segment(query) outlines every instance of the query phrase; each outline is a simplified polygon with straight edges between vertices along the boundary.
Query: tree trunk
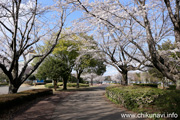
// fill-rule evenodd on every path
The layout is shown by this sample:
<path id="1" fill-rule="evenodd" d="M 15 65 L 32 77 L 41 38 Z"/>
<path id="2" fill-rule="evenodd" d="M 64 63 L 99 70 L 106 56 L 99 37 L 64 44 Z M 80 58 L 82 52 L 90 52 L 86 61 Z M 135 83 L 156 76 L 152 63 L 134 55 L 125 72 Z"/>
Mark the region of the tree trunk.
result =
<path id="1" fill-rule="evenodd" d="M 175 28 L 174 32 L 175 34 L 175 40 L 176 42 L 180 42 L 180 29 L 179 28 Z M 180 82 L 179 77 L 176 81 L 176 89 L 179 90 L 180 90 Z M 179 48 L 178 47 L 178 49 L 179 49 Z"/>
<path id="2" fill-rule="evenodd" d="M 175 28 L 174 32 L 175 36 L 175 40 L 176 42 L 180 42 L 180 31 L 179 27 L 177 28 Z M 176 81 L 176 89 L 179 90 L 180 90 L 180 80 L 178 78 Z M 179 24 L 179 26 L 180 26 L 180 25 Z M 179 47 L 178 48 L 179 50 Z"/>
<path id="3" fill-rule="evenodd" d="M 174 31 L 175 36 L 175 40 L 176 42 L 180 42 L 180 32 L 179 28 L 175 28 Z"/>
<path id="4" fill-rule="evenodd" d="M 18 89 L 19 89 L 20 85 L 16 85 L 11 83 L 9 85 L 9 89 L 8 94 L 12 94 L 17 93 Z"/>
<path id="5" fill-rule="evenodd" d="M 80 77 L 81 73 L 80 72 L 78 73 L 77 71 L 77 88 L 79 88 Z"/>
<path id="6" fill-rule="evenodd" d="M 63 90 L 67 90 L 67 79 L 63 79 Z"/>
<path id="7" fill-rule="evenodd" d="M 93 86 L 93 76 L 91 74 L 91 86 Z"/>
<path id="8" fill-rule="evenodd" d="M 84 70 L 78 70 L 76 71 L 77 77 L 76 75 L 77 79 L 77 88 L 79 88 L 80 77 L 83 71 Z"/>
<path id="9" fill-rule="evenodd" d="M 79 88 L 79 78 L 77 78 L 77 88 Z"/>
<path id="10" fill-rule="evenodd" d="M 79 83 L 80 79 L 79 72 L 77 72 L 77 88 L 79 88 Z"/>
<path id="11" fill-rule="evenodd" d="M 121 84 L 125 86 L 128 85 L 128 76 L 127 78 L 128 72 L 127 71 L 123 71 L 122 74 L 122 79 Z"/>
<path id="12" fill-rule="evenodd" d="M 77 79 L 77 88 L 79 88 L 79 79 Z"/>
<path id="13" fill-rule="evenodd" d="M 54 88 L 56 92 L 57 86 L 57 80 L 53 80 L 54 82 Z"/>

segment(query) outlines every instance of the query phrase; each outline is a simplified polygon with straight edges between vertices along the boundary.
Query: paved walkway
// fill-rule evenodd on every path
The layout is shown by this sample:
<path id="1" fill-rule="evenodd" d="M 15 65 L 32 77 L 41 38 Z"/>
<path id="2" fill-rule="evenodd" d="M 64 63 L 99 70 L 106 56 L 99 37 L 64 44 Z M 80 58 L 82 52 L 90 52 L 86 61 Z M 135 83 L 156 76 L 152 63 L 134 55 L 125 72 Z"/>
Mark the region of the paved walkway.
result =
<path id="1" fill-rule="evenodd" d="M 132 113 L 132 112 L 125 110 L 127 109 L 117 107 L 105 98 L 104 94 L 105 92 L 105 87 L 95 87 L 97 88 L 92 88 L 88 90 L 75 92 L 76 93 L 68 93 L 72 95 L 63 94 L 65 95 L 63 96 L 59 94 L 56 95 L 45 99 L 46 100 L 41 101 L 30 108 L 23 113 L 18 115 L 19 116 L 15 116 L 14 120 L 128 120 L 131 118 L 127 118 L 125 119 L 121 118 L 121 114 L 126 113 Z M 64 97 L 66 98 L 62 99 L 60 99 Z"/>
<path id="2" fill-rule="evenodd" d="M 45 88 L 44 85 L 31 86 L 26 84 L 22 84 L 18 90 L 18 92 L 19 92 L 32 89 L 36 89 Z M 8 94 L 8 92 L 9 86 L 0 86 L 0 94 Z"/>

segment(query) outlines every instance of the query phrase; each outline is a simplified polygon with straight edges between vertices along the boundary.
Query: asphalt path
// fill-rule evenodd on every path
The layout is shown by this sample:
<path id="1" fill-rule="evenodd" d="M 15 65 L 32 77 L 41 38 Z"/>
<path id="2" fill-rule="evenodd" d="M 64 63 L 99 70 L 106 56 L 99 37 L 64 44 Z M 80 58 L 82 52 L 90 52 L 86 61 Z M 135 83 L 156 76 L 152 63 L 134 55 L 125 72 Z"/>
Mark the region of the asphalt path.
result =
<path id="1" fill-rule="evenodd" d="M 22 85 L 19 89 L 18 92 L 25 91 L 25 90 L 36 89 L 34 87 L 26 85 Z M 0 94 L 8 94 L 8 88 L 9 90 L 8 86 L 1 86 L 0 89 Z"/>
<path id="2" fill-rule="evenodd" d="M 121 114 L 135 114 L 132 112 L 127 110 L 127 109 L 120 107 L 122 108 L 117 107 L 116 105 L 111 103 L 105 96 L 105 89 L 106 85 L 103 86 L 92 88 L 88 90 L 82 91 L 72 95 L 70 95 L 57 104 L 57 106 L 53 114 L 51 119 L 54 120 L 132 120 L 139 120 L 135 118 L 122 118 Z"/>
<path id="3" fill-rule="evenodd" d="M 120 115 L 125 114 L 136 114 L 122 107 L 119 107 L 108 100 L 105 96 L 105 89 L 106 85 L 87 89 L 75 92 L 63 98 L 61 94 L 60 96 L 60 93 L 47 98 L 31 106 L 23 112 L 15 116 L 13 120 L 132 120 L 139 120 L 136 118 L 124 118 Z"/>

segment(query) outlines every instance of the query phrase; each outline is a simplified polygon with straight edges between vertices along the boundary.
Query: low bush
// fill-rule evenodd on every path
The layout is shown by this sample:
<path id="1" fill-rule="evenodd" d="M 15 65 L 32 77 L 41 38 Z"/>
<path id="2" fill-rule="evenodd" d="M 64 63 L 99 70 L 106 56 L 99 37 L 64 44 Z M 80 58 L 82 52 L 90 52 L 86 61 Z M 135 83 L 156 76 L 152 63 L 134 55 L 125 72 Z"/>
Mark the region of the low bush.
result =
<path id="1" fill-rule="evenodd" d="M 157 88 L 158 86 L 158 84 L 134 84 L 132 85 L 138 86 L 142 86 L 153 87 Z"/>
<path id="2" fill-rule="evenodd" d="M 178 90 L 164 90 L 156 88 L 147 87 L 129 86 L 123 86 L 117 87 L 117 86 L 115 87 L 107 87 L 106 90 L 106 95 L 109 99 L 115 103 L 120 104 L 127 108 L 136 112 L 153 113 L 177 113 L 179 116 L 180 114 L 180 91 Z"/>
<path id="3" fill-rule="evenodd" d="M 176 85 L 169 85 L 169 88 L 167 89 L 171 90 L 175 90 L 176 89 Z"/>
<path id="4" fill-rule="evenodd" d="M 77 83 L 67 83 L 67 86 L 70 87 L 77 87 Z M 89 84 L 87 84 L 79 83 L 79 87 L 89 87 Z"/>
<path id="5" fill-rule="evenodd" d="M 35 99 L 38 97 L 40 97 L 48 95 L 52 95 L 53 93 L 51 89 L 32 89 L 34 90 L 29 90 L 21 92 L 14 94 L 6 94 L 0 95 L 0 114 L 4 113 L 13 108 L 14 107 L 20 106 L 22 104 Z"/>
<path id="6" fill-rule="evenodd" d="M 80 83 L 80 87 L 89 87 L 89 84 L 86 84 Z"/>
<path id="7" fill-rule="evenodd" d="M 67 87 L 77 87 L 77 83 L 67 83 Z M 53 84 L 52 83 L 48 83 L 44 85 L 46 86 L 44 87 L 49 88 L 54 88 Z M 89 87 L 89 84 L 87 84 L 79 83 L 79 87 Z M 58 86 L 62 86 L 64 84 L 62 82 L 58 82 Z"/>
<path id="8" fill-rule="evenodd" d="M 51 83 L 46 83 L 45 86 L 47 88 L 54 88 L 54 85 Z M 62 82 L 58 82 L 57 86 L 62 86 L 64 84 Z"/>
<path id="9" fill-rule="evenodd" d="M 67 86 L 70 87 L 76 87 L 77 85 L 77 83 L 67 83 Z"/>
<path id="10" fill-rule="evenodd" d="M 8 83 L 0 83 L 0 86 L 4 86 L 8 85 Z"/>
<path id="11" fill-rule="evenodd" d="M 54 87 L 52 83 L 46 83 L 44 86 L 47 88 L 53 88 Z"/>

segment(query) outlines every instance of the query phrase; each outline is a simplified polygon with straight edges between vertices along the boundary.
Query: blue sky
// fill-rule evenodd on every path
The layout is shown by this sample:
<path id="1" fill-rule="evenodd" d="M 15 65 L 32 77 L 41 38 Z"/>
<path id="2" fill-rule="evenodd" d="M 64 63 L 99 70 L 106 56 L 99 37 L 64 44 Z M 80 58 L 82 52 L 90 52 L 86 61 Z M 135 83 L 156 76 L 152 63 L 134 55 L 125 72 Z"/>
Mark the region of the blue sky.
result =
<path id="1" fill-rule="evenodd" d="M 115 68 L 111 66 L 107 66 L 106 69 L 107 70 L 104 74 L 104 76 L 110 76 L 116 74 L 118 74 L 118 72 Z"/>
<path id="2" fill-rule="evenodd" d="M 72 21 L 81 17 L 82 13 L 83 12 L 77 11 L 76 11 L 72 13 L 67 17 L 65 25 L 68 25 L 65 27 L 71 26 Z M 39 3 L 44 6 L 51 5 L 53 5 L 54 4 L 53 0 L 46 0 L 46 3 L 45 0 L 39 0 Z M 49 15 L 48 13 L 47 15 Z"/>

